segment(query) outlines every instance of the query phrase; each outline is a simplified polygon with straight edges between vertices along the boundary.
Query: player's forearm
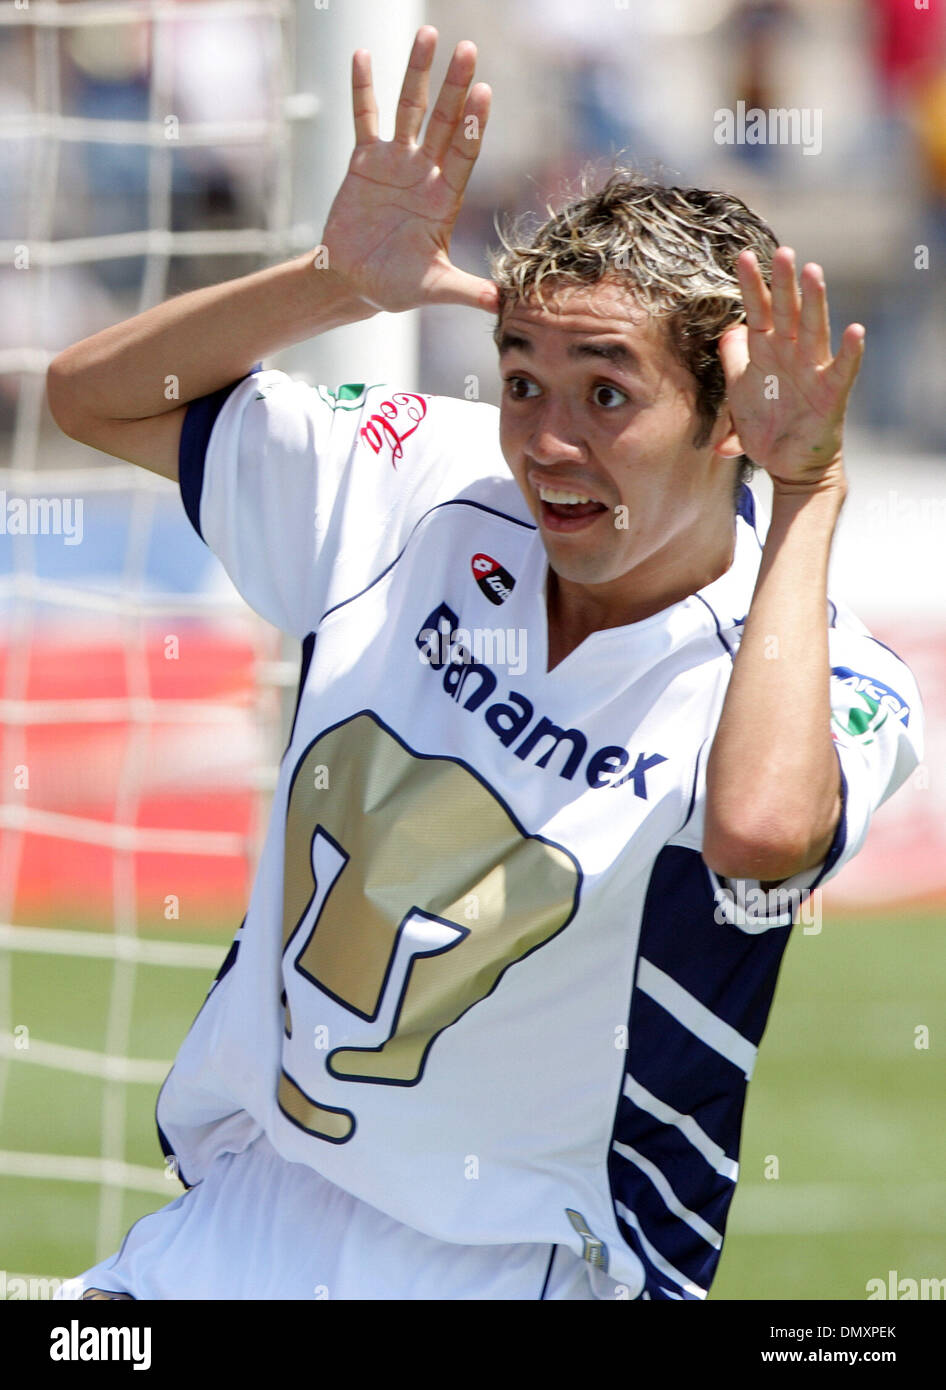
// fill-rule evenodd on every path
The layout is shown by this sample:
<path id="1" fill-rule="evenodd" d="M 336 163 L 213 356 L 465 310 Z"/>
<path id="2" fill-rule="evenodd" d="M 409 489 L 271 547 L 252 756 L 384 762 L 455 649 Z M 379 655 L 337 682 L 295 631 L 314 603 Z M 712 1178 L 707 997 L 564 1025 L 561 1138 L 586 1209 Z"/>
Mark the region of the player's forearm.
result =
<path id="1" fill-rule="evenodd" d="M 311 253 L 249 276 L 182 295 L 65 349 L 51 364 L 48 379 L 49 404 L 60 424 L 83 417 L 137 421 L 159 415 L 226 385 L 245 374 L 256 361 L 280 349 L 339 326 L 372 316 L 374 309 L 349 291 L 330 268 L 318 268 Z"/>
<path id="2" fill-rule="evenodd" d="M 840 808 L 839 770 L 830 735 L 829 665 L 826 595 L 830 548 L 846 490 L 843 480 L 811 493 L 774 491 L 772 517 L 757 582 L 708 764 L 705 857 L 710 866 L 725 876 L 778 880 L 821 861 L 830 846 Z"/>

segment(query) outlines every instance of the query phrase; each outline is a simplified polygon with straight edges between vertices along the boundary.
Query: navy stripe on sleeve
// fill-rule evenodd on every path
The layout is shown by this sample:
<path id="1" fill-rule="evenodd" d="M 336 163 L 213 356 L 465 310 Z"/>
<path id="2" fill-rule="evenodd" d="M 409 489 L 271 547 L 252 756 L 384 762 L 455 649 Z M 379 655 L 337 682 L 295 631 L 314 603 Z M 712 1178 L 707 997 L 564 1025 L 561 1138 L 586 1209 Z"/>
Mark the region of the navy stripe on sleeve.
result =
<path id="1" fill-rule="evenodd" d="M 825 877 L 833 868 L 846 847 L 848 835 L 847 820 L 848 798 L 848 783 L 835 744 L 835 751 L 838 758 L 840 773 L 840 787 L 841 809 L 839 819 L 831 845 L 829 849 L 821 871 L 811 886 L 811 891 L 818 887 Z"/>
<path id="2" fill-rule="evenodd" d="M 737 515 L 741 517 L 751 526 L 755 529 L 756 521 L 755 501 L 752 490 L 743 482 L 740 486 L 737 509 Z"/>
<path id="3" fill-rule="evenodd" d="M 198 536 L 204 540 L 200 524 L 200 504 L 203 485 L 205 458 L 214 425 L 224 404 L 232 392 L 247 377 L 243 377 L 212 393 L 195 400 L 189 404 L 183 423 L 180 441 L 178 466 L 180 491 L 185 511 Z M 261 363 L 256 363 L 248 376 L 261 369 Z"/>

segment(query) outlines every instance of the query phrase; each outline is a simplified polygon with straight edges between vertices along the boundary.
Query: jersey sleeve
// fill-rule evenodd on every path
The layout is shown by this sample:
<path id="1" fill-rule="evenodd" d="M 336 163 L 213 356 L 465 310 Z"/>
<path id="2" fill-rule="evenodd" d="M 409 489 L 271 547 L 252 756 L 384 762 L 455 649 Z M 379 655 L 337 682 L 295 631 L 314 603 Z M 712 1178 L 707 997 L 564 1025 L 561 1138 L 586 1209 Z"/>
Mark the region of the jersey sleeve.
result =
<path id="1" fill-rule="evenodd" d="M 190 404 L 185 420 L 180 446 L 180 488 L 186 514 L 248 604 L 275 626 L 301 639 L 314 629 L 328 607 L 363 590 L 398 556 L 416 522 L 429 510 L 490 473 L 509 476 L 498 447 L 497 411 L 490 405 L 398 390 L 384 384 L 343 386 L 334 391 L 297 382 L 278 370 L 256 371 L 228 388 Z"/>
<path id="2" fill-rule="evenodd" d="M 770 925 L 785 925 L 811 892 L 832 878 L 863 848 L 874 812 L 902 785 L 923 759 L 924 719 L 920 694 L 913 674 L 901 658 L 874 637 L 851 611 L 835 604 L 836 622 L 829 630 L 831 734 L 840 769 L 842 809 L 834 839 L 823 862 L 781 882 L 777 889 L 765 894 L 758 880 L 722 881 L 707 867 L 716 896 L 727 919 L 747 930 L 761 930 Z M 707 740 L 699 754 L 693 809 L 680 842 L 701 850 L 703 834 L 706 793 L 705 774 L 711 740 Z"/>

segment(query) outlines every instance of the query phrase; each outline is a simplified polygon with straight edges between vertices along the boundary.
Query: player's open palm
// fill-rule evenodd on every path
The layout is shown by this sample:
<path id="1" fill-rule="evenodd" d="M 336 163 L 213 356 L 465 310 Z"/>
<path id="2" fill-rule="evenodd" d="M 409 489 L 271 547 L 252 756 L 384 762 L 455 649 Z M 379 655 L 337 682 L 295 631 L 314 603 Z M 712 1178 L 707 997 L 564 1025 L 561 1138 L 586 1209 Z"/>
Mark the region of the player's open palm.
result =
<path id="1" fill-rule="evenodd" d="M 371 78 L 370 56 L 364 49 L 354 53 L 352 83 L 356 144 L 346 176 L 332 206 L 323 236 L 330 266 L 354 293 L 379 309 L 396 312 L 427 303 L 462 303 L 494 312 L 499 307 L 494 283 L 454 267 L 449 260 L 450 238 L 479 149 L 488 114 L 491 94 L 485 83 L 471 87 L 477 49 L 468 40 L 457 45 L 425 132 L 421 132 L 427 108 L 429 76 L 437 39 L 437 31 L 427 25 L 417 32 L 400 95 L 393 139 L 389 143 L 378 139 L 378 111 Z"/>
<path id="2" fill-rule="evenodd" d="M 843 478 L 842 437 L 846 404 L 863 355 L 864 329 L 860 324 L 846 327 L 838 354 L 832 357 L 826 290 L 822 268 L 809 264 L 803 268 L 800 291 L 796 282 L 794 251 L 781 246 L 774 255 L 770 291 L 752 252 L 742 252 L 737 263 L 747 321 L 725 332 L 718 347 L 726 378 L 728 401 L 733 424 L 745 453 L 781 484 L 806 487 Z"/>

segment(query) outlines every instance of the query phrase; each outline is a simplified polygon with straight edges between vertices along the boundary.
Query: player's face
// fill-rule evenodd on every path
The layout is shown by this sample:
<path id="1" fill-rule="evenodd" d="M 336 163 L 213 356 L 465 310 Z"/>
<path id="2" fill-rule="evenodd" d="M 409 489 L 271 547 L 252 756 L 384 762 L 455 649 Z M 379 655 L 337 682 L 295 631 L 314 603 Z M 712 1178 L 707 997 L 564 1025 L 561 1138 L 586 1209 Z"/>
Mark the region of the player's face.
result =
<path id="1" fill-rule="evenodd" d="M 703 447 L 692 444 L 699 431 L 695 379 L 670 350 L 664 324 L 643 312 L 620 286 L 606 280 L 588 288 L 570 287 L 546 296 L 546 308 L 521 301 L 508 308 L 502 323 L 500 370 L 503 384 L 500 427 L 502 451 L 539 526 L 552 568 L 561 578 L 582 585 L 609 585 L 634 570 L 672 588 L 674 575 L 686 576 L 694 552 L 731 509 L 733 443 L 725 411 Z"/>

